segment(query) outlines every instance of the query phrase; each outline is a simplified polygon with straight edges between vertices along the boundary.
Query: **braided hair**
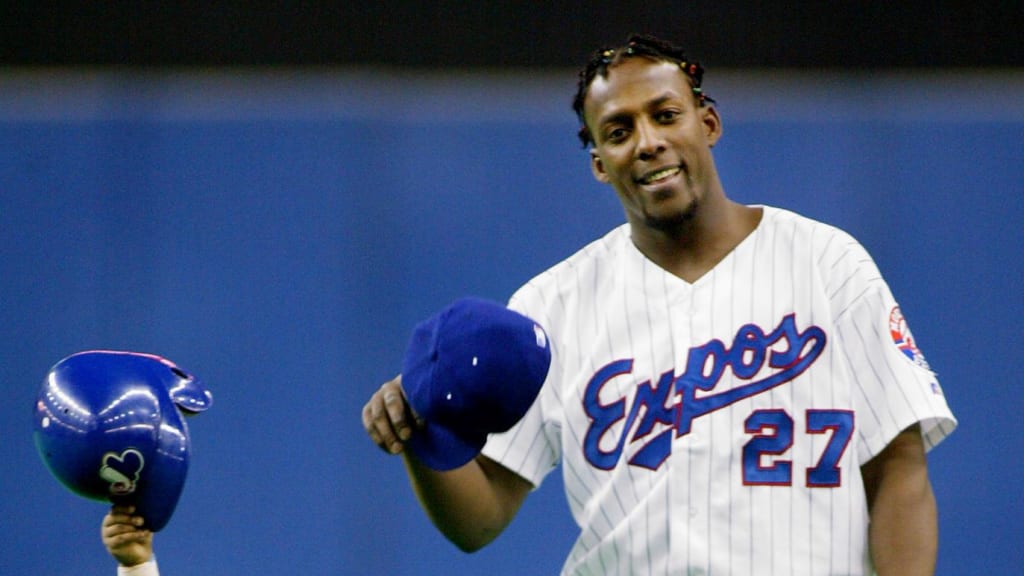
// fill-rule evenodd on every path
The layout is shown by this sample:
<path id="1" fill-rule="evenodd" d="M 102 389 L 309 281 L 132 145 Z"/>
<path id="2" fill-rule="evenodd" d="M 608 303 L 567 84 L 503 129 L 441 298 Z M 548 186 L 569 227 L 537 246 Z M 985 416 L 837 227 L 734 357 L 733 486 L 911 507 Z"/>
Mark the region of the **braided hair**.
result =
<path id="1" fill-rule="evenodd" d="M 609 69 L 627 58 L 638 57 L 645 57 L 677 64 L 688 79 L 699 105 L 704 106 L 715 101 L 703 93 L 701 87 L 704 68 L 697 62 L 689 60 L 682 48 L 669 42 L 647 35 L 631 35 L 623 47 L 604 47 L 593 52 L 585 67 L 579 71 L 577 91 L 573 103 L 573 108 L 580 123 L 578 135 L 584 148 L 594 144 L 593 138 L 586 124 L 583 107 L 586 94 L 593 80 L 599 75 L 603 78 L 607 77 Z"/>

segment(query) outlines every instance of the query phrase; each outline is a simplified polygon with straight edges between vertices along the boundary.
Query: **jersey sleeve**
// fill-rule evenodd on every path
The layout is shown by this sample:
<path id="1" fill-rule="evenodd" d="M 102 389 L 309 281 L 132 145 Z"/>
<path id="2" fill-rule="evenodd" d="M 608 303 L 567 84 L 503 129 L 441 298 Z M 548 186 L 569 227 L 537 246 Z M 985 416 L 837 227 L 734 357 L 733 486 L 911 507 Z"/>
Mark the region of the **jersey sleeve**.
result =
<path id="1" fill-rule="evenodd" d="M 861 439 L 857 455 L 858 461 L 862 465 L 881 452 L 896 435 L 915 423 L 920 425 L 926 450 L 933 448 L 955 429 L 957 422 L 947 404 L 936 374 L 931 369 L 917 345 L 898 304 L 886 284 L 880 279 L 855 302 L 837 325 L 842 355 L 853 380 L 853 396 Z"/>
<path id="2" fill-rule="evenodd" d="M 482 451 L 483 454 L 521 476 L 537 488 L 549 472 L 556 467 L 561 457 L 560 427 L 557 423 L 560 404 L 557 391 L 560 387 L 560 347 L 548 326 L 549 319 L 543 311 L 537 296 L 531 298 L 529 287 L 524 287 L 509 301 L 509 307 L 541 324 L 548 333 L 551 352 L 551 362 L 547 377 L 537 398 L 522 419 L 508 431 L 490 435 Z"/>

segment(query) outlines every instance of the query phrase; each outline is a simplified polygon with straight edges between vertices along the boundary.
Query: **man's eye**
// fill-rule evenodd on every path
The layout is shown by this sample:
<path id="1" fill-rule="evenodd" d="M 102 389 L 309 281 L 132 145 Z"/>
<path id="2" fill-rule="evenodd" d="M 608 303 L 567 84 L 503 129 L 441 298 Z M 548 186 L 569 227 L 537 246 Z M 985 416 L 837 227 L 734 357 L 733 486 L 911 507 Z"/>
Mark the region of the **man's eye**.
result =
<path id="1" fill-rule="evenodd" d="M 679 116 L 679 112 L 675 110 L 663 110 L 656 115 L 656 118 L 661 122 L 670 122 L 674 120 Z"/>
<path id="2" fill-rule="evenodd" d="M 624 128 L 617 128 L 611 130 L 606 133 L 606 139 L 610 141 L 618 141 L 622 139 L 626 136 L 627 132 Z"/>

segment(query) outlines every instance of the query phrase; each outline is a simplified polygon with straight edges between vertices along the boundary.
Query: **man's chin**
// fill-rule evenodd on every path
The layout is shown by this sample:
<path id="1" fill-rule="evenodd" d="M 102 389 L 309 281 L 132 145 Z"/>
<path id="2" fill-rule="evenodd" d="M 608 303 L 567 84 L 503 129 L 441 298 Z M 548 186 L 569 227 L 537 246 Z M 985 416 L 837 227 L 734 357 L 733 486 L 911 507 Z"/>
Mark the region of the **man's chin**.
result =
<path id="1" fill-rule="evenodd" d="M 648 227 L 663 232 L 671 234 L 679 231 L 690 224 L 696 215 L 698 207 L 696 202 L 690 202 L 686 206 L 675 209 L 658 211 L 647 211 L 645 214 L 645 222 Z"/>

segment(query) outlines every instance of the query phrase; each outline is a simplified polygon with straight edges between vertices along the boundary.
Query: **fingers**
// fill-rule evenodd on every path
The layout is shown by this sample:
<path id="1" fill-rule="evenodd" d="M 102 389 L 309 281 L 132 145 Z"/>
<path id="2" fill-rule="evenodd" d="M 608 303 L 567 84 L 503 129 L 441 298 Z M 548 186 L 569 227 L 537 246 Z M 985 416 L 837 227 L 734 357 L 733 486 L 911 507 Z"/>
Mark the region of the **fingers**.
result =
<path id="1" fill-rule="evenodd" d="M 125 528 L 129 531 L 123 532 L 115 532 L 105 533 L 102 540 L 106 547 L 112 550 L 120 549 L 132 544 L 145 544 L 152 537 L 152 533 L 146 530 L 130 529 Z"/>
<path id="2" fill-rule="evenodd" d="M 101 527 L 101 535 L 104 543 L 109 547 L 115 547 L 134 542 L 143 542 L 151 536 L 150 532 L 141 528 L 145 520 L 140 516 L 133 515 L 135 508 L 131 506 L 113 506 L 110 512 L 105 515 Z"/>
<path id="3" fill-rule="evenodd" d="M 415 418 L 407 402 L 401 387 L 401 378 L 400 376 L 382 385 L 374 394 L 368 403 L 364 406 L 362 415 L 364 427 L 373 442 L 391 454 L 400 454 L 404 448 L 404 444 L 412 435 L 417 424 Z"/>
<path id="4" fill-rule="evenodd" d="M 102 541 L 108 552 L 116 559 L 120 566 L 129 567 L 136 566 L 146 562 L 152 558 L 153 533 L 149 530 L 142 528 L 144 521 L 143 517 L 135 514 L 136 510 L 134 506 L 113 505 L 104 518 L 101 525 L 101 535 Z"/>
<path id="5" fill-rule="evenodd" d="M 144 519 L 140 516 L 134 516 L 135 506 L 114 505 L 111 509 L 105 516 L 102 523 L 102 528 L 105 530 L 120 527 L 139 527 L 144 523 Z"/>

